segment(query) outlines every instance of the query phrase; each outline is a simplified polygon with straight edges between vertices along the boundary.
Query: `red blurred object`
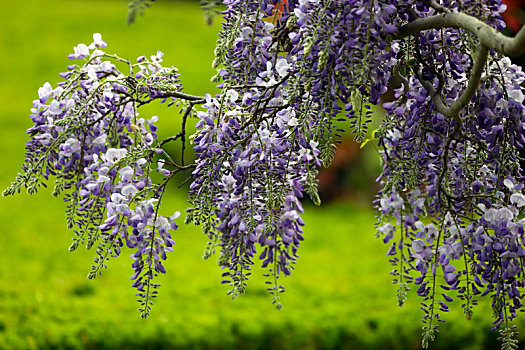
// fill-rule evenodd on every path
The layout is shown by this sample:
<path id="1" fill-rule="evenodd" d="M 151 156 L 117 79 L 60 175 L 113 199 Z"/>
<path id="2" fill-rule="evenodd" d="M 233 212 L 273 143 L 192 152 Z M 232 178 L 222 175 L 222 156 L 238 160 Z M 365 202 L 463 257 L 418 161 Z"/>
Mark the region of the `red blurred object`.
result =
<path id="1" fill-rule="evenodd" d="M 506 11 L 501 14 L 508 27 L 515 34 L 521 27 L 523 23 L 522 22 L 525 4 L 525 0 L 504 0 L 502 1 L 507 7 Z"/>

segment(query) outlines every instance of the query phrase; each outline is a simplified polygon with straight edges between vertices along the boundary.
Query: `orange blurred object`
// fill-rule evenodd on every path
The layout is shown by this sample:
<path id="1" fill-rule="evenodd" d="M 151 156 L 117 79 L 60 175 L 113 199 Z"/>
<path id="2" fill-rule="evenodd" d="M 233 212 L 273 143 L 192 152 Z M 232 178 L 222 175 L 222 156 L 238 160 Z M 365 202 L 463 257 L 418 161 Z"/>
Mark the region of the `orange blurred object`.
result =
<path id="1" fill-rule="evenodd" d="M 288 0 L 273 0 L 275 7 L 273 10 L 273 22 L 275 22 L 279 20 L 282 16 L 283 15 L 289 13 L 289 7 Z"/>

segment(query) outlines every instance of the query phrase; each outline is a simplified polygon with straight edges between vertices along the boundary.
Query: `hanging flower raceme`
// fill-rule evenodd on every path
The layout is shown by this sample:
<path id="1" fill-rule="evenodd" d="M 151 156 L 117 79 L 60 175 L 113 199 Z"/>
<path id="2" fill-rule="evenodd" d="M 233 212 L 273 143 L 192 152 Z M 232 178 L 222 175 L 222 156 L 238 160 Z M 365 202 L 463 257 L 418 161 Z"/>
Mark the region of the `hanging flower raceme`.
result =
<path id="1" fill-rule="evenodd" d="M 387 91 L 387 84 L 398 61 L 399 43 L 394 43 L 385 52 L 392 35 L 404 19 L 394 5 L 380 6 L 376 1 L 342 1 L 288 1 L 288 12 L 276 14 L 273 3 L 227 1 L 226 19 L 217 46 L 214 64 L 219 70 L 215 79 L 223 90 L 217 99 L 207 97 L 206 112 L 199 112 L 198 132 L 193 139 L 198 159 L 190 192 L 192 206 L 187 220 L 202 225 L 210 240 L 205 256 L 209 256 L 218 246 L 220 250 L 219 264 L 226 270 L 223 275 L 232 286 L 231 293 L 235 296 L 244 291 L 258 245 L 263 249 L 260 257 L 274 278 L 270 291 L 279 293 L 277 278 L 280 272 L 289 273 L 301 235 L 298 201 L 303 190 L 319 205 L 315 179 L 318 165 L 330 163 L 335 143 L 341 130 L 335 127 L 341 103 L 346 104 L 347 115 L 355 129 L 358 139 L 365 140 L 368 102 L 379 103 L 379 97 Z M 400 194 L 389 194 L 390 199 L 385 201 L 384 213 L 396 216 L 401 224 L 404 206 Z M 419 214 L 426 210 L 424 201 L 414 192 L 413 198 Z M 428 258 L 428 250 L 421 246 L 422 257 Z M 397 134 L 400 130 L 392 129 L 388 133 Z M 397 113 L 404 114 L 401 106 Z"/>
<path id="2" fill-rule="evenodd" d="M 449 311 L 449 303 L 458 297 L 467 318 L 471 317 L 478 299 L 486 295 L 491 296 L 495 319 L 495 329 L 499 328 L 504 342 L 511 345 L 513 331 L 510 322 L 522 307 L 523 270 L 521 261 L 525 252 L 523 245 L 523 178 L 519 164 L 519 150 L 524 146 L 522 133 L 525 117 L 521 84 L 525 79 L 524 73 L 508 59 L 489 55 L 488 62 L 482 69 L 479 89 L 460 111 L 446 115 L 450 109 L 439 107 L 439 103 L 450 106 L 461 97 L 471 78 L 474 59 L 469 52 L 461 49 L 467 43 L 476 45 L 458 29 L 443 29 L 420 32 L 413 41 L 399 42 L 400 50 L 405 50 L 404 45 L 416 46 L 417 50 L 413 58 L 403 57 L 395 69 L 402 84 L 394 93 L 394 101 L 384 104 L 387 111 L 386 118 L 378 133 L 381 139 L 384 169 L 381 178 L 382 189 L 376 203 L 380 214 L 378 233 L 391 246 L 387 253 L 396 269 L 392 272 L 399 287 L 398 298 L 401 306 L 404 302 L 409 283 L 415 283 L 422 302 L 424 327 L 423 346 L 432 340 L 443 313 Z M 501 29 L 498 6 L 494 3 L 465 3 L 460 10 L 466 13 L 482 13 L 487 22 Z M 422 5 L 416 8 L 421 17 L 432 15 L 436 9 Z"/>
<path id="3" fill-rule="evenodd" d="M 67 205 L 66 212 L 68 225 L 75 233 L 70 251 L 83 244 L 89 249 L 96 245 L 97 256 L 87 277 L 92 278 L 100 274 L 110 256 L 119 256 L 124 245 L 133 250 L 134 285 L 139 291 L 142 317 L 148 316 L 156 285 L 152 281 L 157 273 L 166 273 L 162 261 L 166 259 L 166 251 L 171 251 L 174 243 L 169 232 L 178 228 L 174 221 L 179 214 L 167 218 L 159 213 L 159 207 L 166 183 L 155 184 L 150 176 L 154 169 L 150 166 L 158 153 L 162 154 L 156 135 L 155 117 L 148 120 L 139 117 L 137 108 L 157 98 L 164 98 L 181 91 L 177 69 L 162 67 L 162 52 L 148 58 L 139 57 L 136 64 L 101 51 L 107 46 L 99 34 L 94 34 L 92 45 L 79 44 L 68 58 L 82 62 L 68 67 L 68 71 L 60 75 L 66 80 L 54 88 L 47 82 L 38 91 L 38 99 L 33 102 L 31 118 L 35 124 L 27 131 L 31 138 L 27 143 L 26 161 L 15 182 L 5 191 L 4 195 L 14 193 L 25 187 L 29 193 L 34 193 L 40 185 L 45 185 L 50 176 L 55 176 L 54 196 L 63 195 Z M 118 64 L 134 72 L 127 76 L 117 70 Z M 170 178 L 173 172 L 161 168 L 160 175 Z"/>
<path id="4" fill-rule="evenodd" d="M 309 167 L 316 167 L 319 163 L 317 157 L 318 151 L 315 142 L 306 138 L 298 129 L 293 110 L 284 107 L 275 114 L 273 124 L 263 122 L 255 126 L 247 123 L 251 104 L 245 102 L 258 93 L 253 90 L 241 96 L 233 89 L 224 94 L 222 102 L 209 96 L 205 105 L 206 111 L 197 113 L 201 119 L 197 124 L 199 130 L 193 140 L 198 158 L 190 193 L 193 206 L 187 219 L 203 226 L 210 239 L 207 256 L 218 246 L 220 250 L 219 264 L 227 270 L 223 275 L 233 288 L 231 293 L 234 297 L 244 292 L 258 245 L 262 250 L 260 256 L 271 275 L 272 285 L 269 289 L 275 296 L 275 302 L 279 305 L 279 294 L 284 288 L 276 283 L 281 272 L 288 276 L 296 259 L 299 242 L 303 239 L 301 226 L 304 225 L 299 215 L 303 211 L 299 200 Z M 265 113 L 261 117 L 262 121 L 270 117 Z M 278 97 L 270 106 L 277 107 Z"/>

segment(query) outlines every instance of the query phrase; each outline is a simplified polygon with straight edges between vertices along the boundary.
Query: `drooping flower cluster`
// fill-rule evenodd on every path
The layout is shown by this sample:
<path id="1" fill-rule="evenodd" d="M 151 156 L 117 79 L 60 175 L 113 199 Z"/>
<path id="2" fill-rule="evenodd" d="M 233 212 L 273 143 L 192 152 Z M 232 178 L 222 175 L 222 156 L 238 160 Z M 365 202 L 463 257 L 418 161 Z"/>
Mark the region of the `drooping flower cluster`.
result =
<path id="1" fill-rule="evenodd" d="M 289 274 L 301 239 L 300 198 L 304 189 L 317 204 L 321 203 L 316 188 L 317 169 L 322 163 L 329 165 L 340 130 L 335 127 L 341 101 L 348 103 L 349 117 L 362 134 L 366 116 L 363 99 L 366 76 L 373 75 L 372 100 L 378 104 L 380 95 L 386 91 L 391 68 L 395 62 L 395 49 L 389 53 L 378 52 L 377 47 L 386 47 L 384 24 L 393 22 L 394 6 L 384 8 L 373 2 L 352 3 L 348 1 L 288 1 L 286 8 L 271 1 L 227 1 L 223 30 L 219 36 L 214 64 L 219 69 L 216 78 L 224 92 L 216 99 L 207 98 L 206 112 L 199 113 L 199 130 L 194 139 L 198 159 L 190 192 L 193 206 L 187 219 L 203 226 L 210 239 L 209 252 L 220 248 L 220 265 L 227 270 L 223 276 L 231 283 L 233 296 L 243 292 L 258 244 L 263 265 L 269 268 L 272 281 L 269 290 L 275 294 L 274 302 L 278 304 L 278 294 L 282 287 L 276 283 L 280 273 Z M 352 107 L 350 99 L 359 100 L 359 109 Z M 373 23 L 374 31 L 366 31 L 368 21 Z M 365 9 L 357 11 L 362 4 Z"/>
<path id="2" fill-rule="evenodd" d="M 165 252 L 172 250 L 173 242 L 169 231 L 178 228 L 173 220 L 178 216 L 167 217 L 161 216 L 158 209 L 165 185 L 153 183 L 150 174 L 156 169 L 151 166 L 157 153 L 163 153 L 158 146 L 155 123 L 157 116 L 147 120 L 140 118 L 136 108 L 170 92 L 181 90 L 176 69 L 161 67 L 162 53 L 158 52 L 149 59 L 139 57 L 136 64 L 131 64 L 127 61 L 101 51 L 107 46 L 99 34 L 95 34 L 91 45 L 79 44 L 68 57 L 73 60 L 81 60 L 82 64 L 69 66 L 67 72 L 60 74 L 65 80 L 54 88 L 47 82 L 38 91 L 39 99 L 34 101 L 31 115 L 34 125 L 27 131 L 31 138 L 27 143 L 26 162 L 16 180 L 3 194 L 11 194 L 25 187 L 29 193 L 34 193 L 40 185 L 45 185 L 50 176 L 55 176 L 54 196 L 63 195 L 67 205 L 66 211 L 68 227 L 74 229 L 76 235 L 69 250 L 74 250 L 82 243 L 89 249 L 96 244 L 97 256 L 88 277 L 92 278 L 99 274 L 110 256 L 119 256 L 124 243 L 136 252 L 132 255 L 135 274 L 132 278 L 141 298 L 143 317 L 148 314 L 155 285 L 151 281 L 156 273 L 165 271 L 161 261 L 167 258 Z M 117 69 L 118 64 L 127 66 L 136 75 L 126 76 Z M 171 171 L 163 169 L 162 176 L 171 177 Z"/>
<path id="3" fill-rule="evenodd" d="M 323 117 L 319 122 L 324 128 L 331 129 L 331 125 L 341 110 L 340 102 L 344 103 L 347 117 L 351 120 L 351 128 L 359 142 L 364 141 L 366 134 L 366 125 L 370 120 L 369 103 L 380 104 L 380 96 L 386 93 L 388 82 L 391 76 L 391 69 L 397 61 L 396 57 L 398 50 L 397 45 L 393 45 L 387 50 L 387 37 L 396 30 L 399 20 L 396 16 L 396 5 L 364 0 L 366 1 L 299 1 L 294 10 L 295 16 L 289 19 L 289 23 L 295 23 L 296 29 L 289 34 L 293 48 L 290 53 L 298 68 L 299 79 L 293 83 L 306 85 L 309 89 L 309 96 Z M 333 132 L 323 137 L 328 148 L 334 139 Z"/>
<path id="4" fill-rule="evenodd" d="M 407 275 L 412 270 L 418 275 L 414 281 L 418 286 L 418 294 L 422 296 L 427 326 L 425 335 L 429 340 L 433 338 L 433 320 L 441 319 L 436 309 L 446 312 L 454 294 L 461 299 L 466 316 L 470 318 L 477 298 L 488 294 L 492 297 L 497 329 L 503 323 L 505 330 L 522 305 L 523 272 L 522 261 L 524 257 L 522 207 L 525 205 L 519 151 L 523 146 L 523 130 L 525 119 L 523 96 L 520 85 L 525 79 L 524 73 L 507 59 L 494 60 L 482 77 L 481 89 L 456 119 L 448 118 L 434 110 L 429 93 L 423 88 L 406 93 L 400 89 L 396 94 L 404 96 L 394 104 L 388 104 L 390 125 L 383 138 L 385 167 L 382 177 L 383 189 L 378 205 L 383 214 L 396 218 L 399 232 L 388 253 L 397 267 L 395 271 L 401 290 L 413 279 Z M 445 69 L 446 74 L 467 75 L 460 56 L 455 57 L 459 60 Z M 442 94 L 453 100 L 459 96 L 462 80 L 449 88 L 445 83 Z M 394 237 L 390 220 L 383 217 L 380 229 L 387 243 Z M 433 290 L 440 285 L 448 292 L 440 297 Z M 410 85 L 418 86 L 418 78 L 412 75 Z M 431 223 L 423 218 L 428 215 L 432 218 Z M 400 291 L 400 304 L 404 296 Z"/>
<path id="5" fill-rule="evenodd" d="M 249 124 L 247 111 L 236 102 L 241 98 L 231 89 L 222 102 L 207 96 L 206 111 L 197 113 L 201 119 L 197 124 L 199 131 L 194 139 L 195 150 L 199 158 L 194 174 L 195 180 L 190 187 L 194 208 L 190 210 L 189 219 L 203 226 L 210 239 L 207 254 L 211 253 L 219 245 L 221 252 L 220 265 L 228 270 L 222 275 L 234 286 L 231 292 L 233 296 L 244 292 L 258 242 L 262 250 L 259 257 L 271 272 L 273 285 L 269 289 L 274 294 L 277 305 L 282 286 L 276 284 L 280 272 L 288 276 L 296 259 L 299 242 L 303 239 L 301 226 L 304 225 L 299 215 L 303 210 L 299 199 L 310 168 L 314 168 L 318 165 L 316 141 L 306 139 L 297 129 L 297 119 L 290 108 L 280 109 L 273 118 L 273 123 Z M 264 113 L 261 118 L 270 118 Z"/>
<path id="6" fill-rule="evenodd" d="M 423 298 L 424 322 L 423 346 L 427 346 L 442 318 L 439 314 L 449 311 L 448 304 L 456 297 L 461 300 L 466 317 L 470 318 L 478 298 L 488 295 L 492 298 L 496 329 L 500 328 L 503 343 L 513 346 L 511 321 L 522 307 L 523 272 L 522 263 L 525 252 L 523 245 L 523 180 L 519 151 L 524 145 L 523 130 L 525 119 L 522 87 L 525 76 L 521 69 L 497 54 L 489 54 L 488 63 L 482 70 L 479 89 L 460 111 L 446 115 L 438 110 L 438 104 L 452 106 L 467 88 L 477 58 L 482 50 L 476 38 L 468 36 L 460 29 L 446 28 L 422 32 L 400 44 L 402 51 L 408 50 L 407 44 L 416 48 L 413 57 L 404 56 L 397 69 L 401 85 L 395 92 L 394 101 L 384 104 L 388 114 L 379 132 L 383 149 L 384 170 L 380 178 L 383 188 L 376 203 L 381 215 L 378 232 L 389 245 L 388 254 L 396 268 L 393 273 L 399 286 L 398 301 L 402 305 L 406 297 L 407 283 L 415 282 L 418 294 Z M 476 15 L 500 29 L 499 8 L 496 3 L 468 4 L 460 5 L 459 10 Z M 416 9 L 421 17 L 435 13 L 434 9 L 422 6 Z M 469 47 L 478 47 L 474 53 Z"/>

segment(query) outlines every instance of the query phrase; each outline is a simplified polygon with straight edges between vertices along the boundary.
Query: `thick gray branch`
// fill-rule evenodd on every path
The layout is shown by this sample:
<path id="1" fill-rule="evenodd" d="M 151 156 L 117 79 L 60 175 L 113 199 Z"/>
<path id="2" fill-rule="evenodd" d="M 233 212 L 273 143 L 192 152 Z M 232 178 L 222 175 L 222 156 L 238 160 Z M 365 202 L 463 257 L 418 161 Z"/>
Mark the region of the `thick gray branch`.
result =
<path id="1" fill-rule="evenodd" d="M 458 99 L 454 101 L 450 107 L 450 114 L 455 115 L 467 105 L 474 95 L 478 88 L 482 73 L 484 69 L 488 56 L 488 48 L 482 44 L 479 49 L 473 65 L 467 86 L 461 95 Z"/>
<path id="2" fill-rule="evenodd" d="M 477 90 L 484 67 L 488 57 L 488 48 L 482 44 L 479 49 L 473 65 L 467 86 L 458 99 L 453 102 L 451 106 L 447 106 L 442 100 L 441 97 L 430 81 L 422 79 L 421 70 L 416 74 L 422 85 L 429 94 L 436 109 L 442 114 L 446 116 L 458 119 L 458 114 L 469 102 Z"/>
<path id="3" fill-rule="evenodd" d="M 499 53 L 508 56 L 518 56 L 525 53 L 525 26 L 521 28 L 514 38 L 507 37 L 499 32 L 489 25 L 472 16 L 462 13 L 449 12 L 443 14 L 417 19 L 412 22 L 400 27 L 395 37 L 399 39 L 427 30 L 448 27 L 461 28 L 471 32 L 478 37 L 482 45 Z"/>

